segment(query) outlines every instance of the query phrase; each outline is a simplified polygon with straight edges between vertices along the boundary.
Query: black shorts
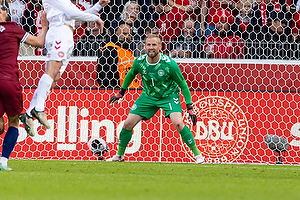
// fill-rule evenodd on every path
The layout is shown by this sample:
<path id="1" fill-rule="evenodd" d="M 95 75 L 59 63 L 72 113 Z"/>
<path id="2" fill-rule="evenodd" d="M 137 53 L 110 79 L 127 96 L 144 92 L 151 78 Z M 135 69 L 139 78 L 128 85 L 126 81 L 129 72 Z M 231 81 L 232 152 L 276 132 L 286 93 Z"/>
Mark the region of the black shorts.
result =
<path id="1" fill-rule="evenodd" d="M 0 80 L 0 117 L 4 116 L 4 112 L 9 116 L 11 116 L 16 115 L 21 113 L 23 109 L 23 103 L 22 88 L 19 81 L 4 80 Z"/>

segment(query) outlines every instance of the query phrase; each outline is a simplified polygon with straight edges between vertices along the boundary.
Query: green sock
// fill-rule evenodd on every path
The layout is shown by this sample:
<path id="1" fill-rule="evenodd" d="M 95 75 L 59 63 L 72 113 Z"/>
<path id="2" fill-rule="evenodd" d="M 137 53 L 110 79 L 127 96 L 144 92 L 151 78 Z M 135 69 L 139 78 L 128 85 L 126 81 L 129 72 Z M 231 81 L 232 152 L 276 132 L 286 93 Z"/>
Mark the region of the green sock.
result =
<path id="1" fill-rule="evenodd" d="M 126 148 L 128 144 L 131 139 L 132 135 L 132 130 L 128 130 L 123 128 L 122 129 L 120 133 L 119 142 L 117 155 L 123 156 L 125 153 Z"/>
<path id="2" fill-rule="evenodd" d="M 195 143 L 194 137 L 192 133 L 189 128 L 185 125 L 183 129 L 180 131 L 179 132 L 183 140 L 192 151 L 193 152 L 195 156 L 200 155 L 200 153 Z"/>

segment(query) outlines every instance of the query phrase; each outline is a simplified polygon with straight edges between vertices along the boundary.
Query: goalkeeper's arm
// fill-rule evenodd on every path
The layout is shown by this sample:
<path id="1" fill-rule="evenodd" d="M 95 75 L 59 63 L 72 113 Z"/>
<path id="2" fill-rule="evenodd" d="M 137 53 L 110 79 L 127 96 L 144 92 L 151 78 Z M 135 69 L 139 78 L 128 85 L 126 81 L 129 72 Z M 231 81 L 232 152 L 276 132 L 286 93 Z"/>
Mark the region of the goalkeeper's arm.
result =
<path id="1" fill-rule="evenodd" d="M 185 100 L 186 104 L 192 104 L 192 100 L 190 91 L 187 84 L 185 80 L 184 79 L 178 84 L 181 89 L 183 95 Z"/>
<path id="2" fill-rule="evenodd" d="M 130 69 L 128 73 L 126 75 L 123 82 L 122 87 L 122 88 L 126 90 L 134 79 L 136 75 L 137 74 L 135 74 L 133 69 Z"/>
<path id="3" fill-rule="evenodd" d="M 181 88 L 184 98 L 186 102 L 187 110 L 187 114 L 188 120 L 189 118 L 192 122 L 194 127 L 196 125 L 197 121 L 197 117 L 194 112 L 193 109 L 192 103 L 191 94 L 189 90 L 188 86 L 185 80 L 184 79 L 179 83 L 179 87 Z"/>

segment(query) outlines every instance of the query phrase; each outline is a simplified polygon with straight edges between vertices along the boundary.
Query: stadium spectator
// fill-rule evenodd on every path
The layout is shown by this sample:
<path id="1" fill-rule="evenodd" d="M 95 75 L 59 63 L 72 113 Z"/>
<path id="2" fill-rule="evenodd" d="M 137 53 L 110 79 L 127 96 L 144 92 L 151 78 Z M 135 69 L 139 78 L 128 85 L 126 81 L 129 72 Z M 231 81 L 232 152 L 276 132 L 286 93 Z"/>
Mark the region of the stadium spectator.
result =
<path id="1" fill-rule="evenodd" d="M 263 27 L 267 25 L 268 21 L 268 18 L 270 22 L 270 13 L 274 11 L 277 12 L 286 13 L 286 7 L 287 6 L 283 5 L 283 0 L 280 1 L 276 0 L 262 0 L 259 2 L 255 2 L 258 4 L 253 7 L 253 16 L 251 20 L 251 23 L 253 27 L 253 30 L 249 30 L 249 31 L 253 31 L 257 33 L 261 31 Z"/>
<path id="2" fill-rule="evenodd" d="M 82 5 L 84 8 L 84 10 L 90 9 L 92 7 L 91 2 L 90 0 L 78 0 L 78 4 Z M 97 2 L 96 0 L 94 4 L 93 2 L 93 5 Z"/>
<path id="3" fill-rule="evenodd" d="M 284 33 L 284 29 L 287 23 L 284 12 L 280 12 L 272 11 L 268 19 L 267 25 L 262 27 L 261 31 L 257 33 L 253 31 L 250 35 L 249 40 L 246 44 L 251 46 L 248 49 L 248 54 L 247 58 L 254 59 L 289 59 L 292 54 L 293 49 L 291 47 L 287 42 L 289 37 Z"/>
<path id="4" fill-rule="evenodd" d="M 23 29 L 32 34 L 38 36 L 40 33 L 42 28 L 41 25 L 41 19 L 40 21 L 42 10 L 42 0 L 31 0 L 30 2 L 26 4 L 26 9 L 25 7 L 24 13 L 22 19 L 22 25 Z M 35 48 L 34 55 L 45 55 L 46 53 L 45 49 L 43 48 Z M 30 53 L 30 51 L 27 51 L 27 53 Z"/>
<path id="5" fill-rule="evenodd" d="M 295 15 L 298 11 L 297 10 L 297 1 L 299 0 L 287 0 L 286 3 L 286 14 L 287 26 L 285 30 L 286 33 L 290 34 L 293 32 L 291 32 L 293 21 Z M 299 4 L 300 6 L 300 1 Z"/>
<path id="6" fill-rule="evenodd" d="M 56 1 L 48 0 L 43 0 L 43 6 L 47 14 L 48 21 L 50 22 L 49 29 L 47 33 L 46 46 L 48 53 L 46 59 L 46 63 L 45 72 L 39 81 L 38 86 L 33 95 L 30 105 L 25 114 L 22 114 L 23 119 L 21 119 L 22 123 L 28 128 L 26 132 L 33 132 L 33 127 L 29 125 L 33 123 L 33 117 L 37 118 L 40 123 L 46 128 L 49 129 L 50 127 L 44 110 L 47 97 L 56 84 L 62 74 L 66 68 L 74 47 L 73 35 L 75 20 L 90 21 L 95 21 L 100 28 L 102 34 L 104 23 L 96 14 L 101 8 L 109 3 L 109 0 L 99 0 L 90 10 L 82 11 L 75 6 L 71 1 L 66 1 L 60 0 Z"/>
<path id="7" fill-rule="evenodd" d="M 292 26 L 292 41 L 295 42 L 300 43 L 300 12 L 297 12 L 294 16 Z"/>
<path id="8" fill-rule="evenodd" d="M 296 12 L 299 12 L 300 10 L 300 0 L 295 0 L 293 1 L 295 2 L 296 1 L 296 4 L 293 5 L 296 5 Z"/>
<path id="9" fill-rule="evenodd" d="M 168 0 L 168 2 L 170 6 L 174 6 L 178 8 L 179 9 L 183 10 L 185 12 L 190 15 L 190 17 L 196 18 L 196 14 L 199 14 L 199 10 L 200 2 L 202 1 L 196 0 Z"/>
<path id="10" fill-rule="evenodd" d="M 235 21 L 233 26 L 232 24 L 232 29 L 236 35 L 237 35 L 243 38 L 243 39 L 247 39 L 249 35 L 249 30 L 253 30 L 252 24 L 249 22 L 251 22 L 253 5 L 253 0 L 240 0 L 237 6 L 238 10 L 239 8 L 239 14 L 235 17 Z"/>
<path id="11" fill-rule="evenodd" d="M 286 8 L 287 12 L 295 13 L 299 12 L 300 2 L 299 0 L 286 0 Z"/>
<path id="12" fill-rule="evenodd" d="M 159 25 L 161 37 L 162 37 L 162 51 L 166 54 L 168 54 L 168 46 L 171 40 L 174 39 L 180 35 L 183 22 L 183 21 L 187 16 L 185 12 L 181 10 L 176 7 L 172 7 L 168 4 L 168 0 L 153 0 L 151 5 L 155 12 L 159 14 L 158 21 L 157 19 L 157 24 Z"/>
<path id="13" fill-rule="evenodd" d="M 140 8 L 139 4 L 135 1 L 128 1 L 124 6 L 123 10 L 119 18 L 112 21 L 112 25 L 110 29 L 110 34 L 113 34 L 119 26 L 120 25 L 125 23 L 131 26 L 132 32 L 132 36 L 131 49 L 136 49 L 139 42 L 143 40 L 145 36 L 144 31 L 144 30 L 147 25 L 146 21 L 140 19 Z"/>
<path id="14" fill-rule="evenodd" d="M 100 29 L 97 25 L 96 27 L 96 23 L 92 21 L 93 22 L 89 22 L 85 36 L 79 39 L 74 49 L 73 54 L 75 56 L 97 56 L 98 58 L 99 49 L 100 49 L 104 46 L 105 42 L 105 38 L 106 34 L 105 33 L 101 34 L 100 31 Z"/>
<path id="15" fill-rule="evenodd" d="M 111 0 L 109 4 L 105 7 L 104 7 L 102 12 L 101 13 L 100 17 L 104 20 L 105 24 L 104 26 L 106 30 L 109 30 L 111 27 L 111 22 L 114 20 L 119 18 L 121 14 L 125 4 L 130 0 Z"/>
<path id="16" fill-rule="evenodd" d="M 116 29 L 119 28 L 120 25 L 125 23 L 131 26 L 134 35 L 135 34 L 143 33 L 142 29 L 141 31 L 140 16 L 139 18 L 140 12 L 140 8 L 139 4 L 135 1 L 128 1 L 124 6 L 124 7 L 121 13 L 120 17 L 119 17 L 112 21 L 111 29 L 111 34 L 115 33 Z"/>
<path id="17" fill-rule="evenodd" d="M 102 13 L 101 11 L 101 20 L 102 18 L 105 22 L 105 29 L 108 30 L 111 28 L 111 22 L 119 18 L 121 14 L 124 9 L 124 5 L 130 0 L 111 0 L 109 4 L 104 9 Z M 152 0 L 136 0 L 136 1 L 140 6 L 140 14 L 139 16 L 141 20 L 145 20 L 148 21 L 152 19 L 157 19 L 157 17 L 154 13 L 153 15 L 153 10 L 151 6 L 150 7 L 151 3 Z"/>
<path id="18" fill-rule="evenodd" d="M 42 47 L 45 42 L 45 38 L 48 27 L 48 23 L 44 12 L 41 16 L 41 24 L 42 28 L 38 37 L 32 35 L 13 22 L 8 21 L 9 17 L 8 12 L 8 6 L 4 4 L 4 0 L 0 0 L 0 61 L 1 59 L 0 71 L 0 135 L 4 133 L 5 127 L 3 116 L 6 112 L 8 119 L 8 128 L 2 144 L 2 151 L 0 161 L 0 171 L 13 171 L 7 164 L 10 156 L 16 144 L 19 132 L 18 130 L 19 126 L 19 116 L 23 109 L 22 88 L 19 79 L 19 72 L 17 59 L 19 50 L 19 44 L 23 42 L 27 43 L 29 45 L 38 46 Z"/>
<path id="19" fill-rule="evenodd" d="M 97 77 L 97 81 L 100 88 L 120 88 L 120 84 L 121 86 L 127 73 L 131 68 L 133 63 L 134 57 L 129 47 L 132 40 L 131 32 L 132 33 L 131 27 L 127 24 L 121 24 L 115 33 L 111 37 L 110 41 L 100 50 L 98 60 Z M 136 77 L 133 83 L 128 87 L 133 88 L 139 88 L 139 81 Z"/>
<path id="20" fill-rule="evenodd" d="M 235 35 L 231 29 L 232 23 L 233 25 L 234 19 L 230 12 L 224 9 L 220 9 L 213 15 L 212 21 L 216 24 L 216 28 L 212 34 L 205 39 L 203 49 L 205 57 L 210 58 L 219 58 L 238 59 L 244 57 L 245 46 L 243 40 L 239 36 Z"/>
<path id="21" fill-rule="evenodd" d="M 159 30 L 158 24 L 154 20 L 150 20 L 148 23 L 148 25 L 145 29 L 145 36 L 150 35 L 148 34 L 153 34 L 160 35 Z M 134 56 L 136 57 L 146 53 L 144 46 L 145 42 L 144 44 L 144 38 L 143 41 L 141 41 L 138 43 L 136 48 L 134 49 L 133 50 Z"/>
<path id="22" fill-rule="evenodd" d="M 191 17 L 186 17 L 188 18 L 185 18 L 183 23 L 182 34 L 177 38 L 172 40 L 169 47 L 170 57 L 175 58 L 199 58 L 202 47 L 202 40 L 195 33 L 196 27 L 196 23 L 195 19 Z"/>
<path id="23" fill-rule="evenodd" d="M 197 21 L 200 21 L 200 12 L 201 0 L 168 0 L 169 5 L 173 7 L 176 7 L 181 10 L 185 12 L 188 16 L 193 18 Z"/>
<path id="24" fill-rule="evenodd" d="M 147 21 L 157 19 L 157 15 L 155 15 L 153 10 L 151 6 L 151 1 L 153 0 L 139 0 L 139 3 L 141 7 L 140 18 L 145 20 Z"/>
<path id="25" fill-rule="evenodd" d="M 168 0 L 168 2 L 170 6 L 174 6 L 178 8 L 179 9 L 183 10 L 188 16 L 195 19 L 196 21 L 195 26 L 196 24 L 196 34 L 199 36 L 201 36 L 200 27 L 200 19 L 201 21 L 200 14 L 201 0 Z"/>
<path id="26" fill-rule="evenodd" d="M 37 34 L 39 30 L 40 28 L 41 30 L 40 18 L 42 11 L 42 0 L 31 0 L 31 1 L 27 3 L 23 14 L 22 21 L 22 25 L 23 29 L 32 34 Z"/>
<path id="27" fill-rule="evenodd" d="M 24 11 L 26 6 L 26 2 L 22 0 L 8 0 L 6 1 L 8 4 L 10 13 L 11 21 L 13 21 L 17 23 L 18 25 L 22 27 L 22 19 Z M 33 48 L 24 43 L 21 43 L 20 46 L 19 51 L 19 55 L 33 55 Z"/>
<path id="28" fill-rule="evenodd" d="M 236 8 L 239 0 L 203 0 L 201 3 L 200 8 L 201 6 L 201 16 L 200 14 L 201 21 L 200 19 L 201 27 L 201 35 L 209 36 L 215 29 L 215 24 L 212 19 L 217 10 L 222 9 L 220 8 L 225 9 L 230 13 L 231 13 L 233 17 L 237 15 L 238 14 L 238 10 Z"/>
<path id="29" fill-rule="evenodd" d="M 20 26 L 22 26 L 22 22 L 21 24 L 23 14 L 26 6 L 24 2 L 25 1 L 19 0 L 9 0 L 5 1 L 8 3 L 9 8 L 11 17 L 11 21 L 17 22 L 16 23 Z"/>
<path id="30" fill-rule="evenodd" d="M 120 133 L 118 149 L 117 154 L 106 160 L 118 162 L 124 161 L 124 156 L 127 145 L 131 139 L 134 127 L 142 120 L 147 120 L 153 117 L 160 108 L 164 110 L 166 117 L 170 118 L 175 128 L 180 134 L 182 139 L 194 154 L 196 163 L 200 164 L 205 162 L 195 143 L 194 137 L 189 128 L 184 124 L 182 116 L 182 110 L 179 98 L 179 86 L 186 102 L 188 118 L 192 120 L 192 125 L 195 126 L 197 122 L 197 117 L 193 110 L 191 95 L 186 82 L 176 62 L 171 58 L 160 53 L 161 47 L 161 41 L 159 36 L 150 33 L 145 40 L 145 46 L 147 54 L 141 56 L 136 59 L 131 69 L 126 76 L 120 91 L 111 98 L 109 102 L 111 104 L 115 102 L 119 103 L 122 99 L 129 85 L 133 81 L 137 74 L 141 74 L 144 87 L 142 93 L 133 105 Z"/>
<path id="31" fill-rule="evenodd" d="M 74 44 L 76 44 L 78 40 L 84 36 L 85 36 L 86 24 L 84 23 L 78 22 L 80 21 L 75 21 L 75 26 L 73 34 L 74 42 Z M 78 1 L 80 0 L 71 0 L 71 1 L 75 6 L 76 4 L 76 7 L 83 11 L 87 9 Z M 81 2 L 85 2 L 82 0 L 81 0 Z"/>
<path id="32" fill-rule="evenodd" d="M 295 58 L 298 59 L 300 58 L 300 0 L 295 0 L 293 1 L 297 3 L 291 4 L 291 7 L 294 6 L 296 7 L 295 12 L 291 12 L 294 13 L 293 18 L 291 25 L 292 41 L 292 42 L 296 42 L 298 44 L 293 44 L 297 46 L 297 45 L 299 46 L 294 48 L 298 49 L 295 53 Z"/>
<path id="33" fill-rule="evenodd" d="M 160 35 L 159 28 L 158 24 L 153 20 L 152 20 L 150 21 L 149 21 L 148 25 L 145 29 L 145 36 L 149 35 L 150 34 Z"/>

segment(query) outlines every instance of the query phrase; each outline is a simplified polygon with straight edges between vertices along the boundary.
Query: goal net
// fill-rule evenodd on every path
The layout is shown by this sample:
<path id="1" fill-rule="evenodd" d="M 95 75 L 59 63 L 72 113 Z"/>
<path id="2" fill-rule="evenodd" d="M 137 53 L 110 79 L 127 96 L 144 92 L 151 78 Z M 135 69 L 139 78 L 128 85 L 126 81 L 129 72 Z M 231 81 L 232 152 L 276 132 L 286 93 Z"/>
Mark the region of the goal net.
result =
<path id="1" fill-rule="evenodd" d="M 300 77 L 298 31 L 296 35 L 298 21 L 294 20 L 297 13 L 286 23 L 281 17 L 273 17 L 265 26 L 272 27 L 273 21 L 280 22 L 279 27 L 291 27 L 285 41 L 265 40 L 264 29 L 251 32 L 252 36 L 246 39 L 243 30 L 237 29 L 234 34 L 240 37 L 233 39 L 231 34 L 219 41 L 217 33 L 212 37 L 201 34 L 201 15 L 196 13 L 197 18 L 192 28 L 194 34 L 199 34 L 199 38 L 189 42 L 179 40 L 181 33 L 174 39 L 162 40 L 165 46 L 164 53 L 174 58 L 178 64 L 189 86 L 198 121 L 196 126 L 192 126 L 186 118 L 185 102 L 181 94 L 184 122 L 188 125 L 194 135 L 197 145 L 208 163 L 276 163 L 280 155 L 284 164 L 300 164 Z M 25 159 L 97 160 L 97 156 L 92 154 L 87 144 L 92 137 L 100 137 L 105 140 L 109 147 L 109 152 L 104 156 L 109 157 L 116 154 L 120 131 L 131 107 L 142 91 L 142 87 L 128 90 L 121 104 L 111 106 L 108 102 L 111 96 L 118 92 L 118 88 L 110 86 L 103 87 L 97 82 L 98 74 L 97 70 L 102 47 L 111 39 L 109 27 L 113 25 L 112 21 L 120 16 L 127 1 L 113 1 L 102 11 L 101 16 L 106 23 L 105 34 L 95 37 L 90 37 L 93 24 L 79 24 L 74 33 L 74 51 L 67 68 L 47 99 L 45 109 L 51 128 L 47 130 L 34 120 L 34 137 L 28 136 L 22 123 L 19 128 L 18 142 L 11 156 L 12 158 Z M 193 154 L 182 141 L 179 134 L 174 128 L 170 120 L 164 117 L 164 113 L 160 110 L 149 121 L 141 121 L 134 129 L 132 138 L 125 152 L 125 161 L 180 162 L 194 162 Z M 20 80 L 23 87 L 24 111 L 28 108 L 33 94 L 44 71 L 46 50 L 22 45 L 19 58 Z M 160 35 L 163 27 L 150 5 L 148 1 L 138 1 L 141 23 L 144 19 L 148 22 L 155 18 Z M 265 141 L 266 136 L 271 134 L 287 139 L 289 144 L 288 149 L 272 148 Z M 145 52 L 140 45 L 144 38 L 132 37 L 133 53 L 135 57 Z M 94 1 L 75 1 L 82 6 L 88 8 Z M 143 31 L 149 30 L 149 22 L 140 26 Z M 189 29 L 188 23 L 178 23 L 178 27 Z M 226 23 L 231 22 L 227 15 L 223 13 L 218 19 L 222 21 L 222 16 L 226 16 Z M 282 141 L 273 140 L 271 144 L 280 146 Z M 238 20 L 238 14 L 231 13 L 233 20 Z M 177 5 L 180 11 L 179 1 L 171 1 Z M 252 10 L 258 4 L 253 1 Z M 199 8 L 207 6 L 195 3 Z M 107 57 L 107 65 L 113 57 Z M 293 41 L 289 40 L 290 36 L 295 37 Z M 211 14 L 207 11 L 205 19 Z M 5 115 L 5 124 L 7 129 L 7 119 Z M 206 27 L 205 32 L 209 29 L 208 22 Z M 156 28 L 155 23 L 150 32 Z M 3 142 L 4 133 L 0 138 Z M 208 4 L 208 10 L 212 7 Z M 198 1 L 187 1 L 192 3 Z"/>

